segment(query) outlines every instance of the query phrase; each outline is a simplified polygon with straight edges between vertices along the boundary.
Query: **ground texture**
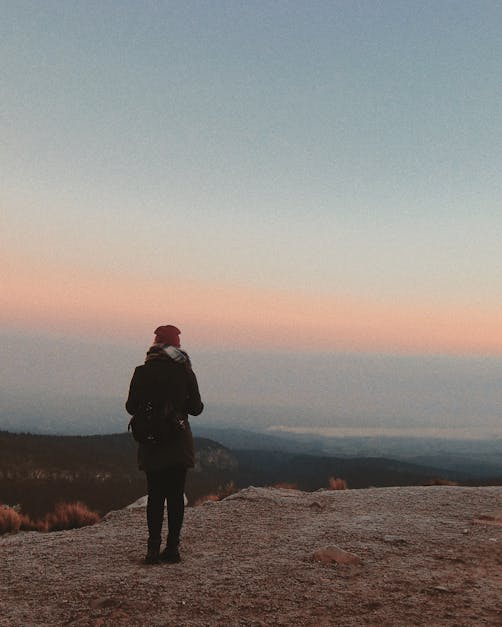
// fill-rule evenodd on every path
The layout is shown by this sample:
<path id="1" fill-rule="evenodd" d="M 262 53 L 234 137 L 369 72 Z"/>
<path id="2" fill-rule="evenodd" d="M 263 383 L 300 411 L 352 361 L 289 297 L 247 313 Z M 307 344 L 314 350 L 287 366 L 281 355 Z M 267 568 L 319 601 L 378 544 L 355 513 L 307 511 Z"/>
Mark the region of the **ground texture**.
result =
<path id="1" fill-rule="evenodd" d="M 271 488 L 248 488 L 220 502 L 187 509 L 182 547 L 182 564 L 149 566 L 142 565 L 145 550 L 145 509 L 140 507 L 110 513 L 100 524 L 78 530 L 43 534 L 30 531 L 0 538 L 0 626 L 56 625 L 96 626 L 137 625 L 167 626 L 232 625 L 353 625 L 444 625 L 459 626 L 502 625 L 502 487 L 472 488 L 438 486 L 434 487 L 388 488 L 309 493 Z M 345 550 L 354 563 L 318 562 L 316 556 L 346 558 Z"/>

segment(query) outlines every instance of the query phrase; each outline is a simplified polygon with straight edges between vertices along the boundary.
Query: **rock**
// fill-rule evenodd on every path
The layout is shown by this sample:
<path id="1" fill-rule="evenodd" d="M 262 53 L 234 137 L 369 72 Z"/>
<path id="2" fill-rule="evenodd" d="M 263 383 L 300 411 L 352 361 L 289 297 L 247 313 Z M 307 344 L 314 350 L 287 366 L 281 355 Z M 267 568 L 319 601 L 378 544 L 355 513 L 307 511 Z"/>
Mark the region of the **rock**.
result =
<path id="1" fill-rule="evenodd" d="M 360 564 L 361 560 L 358 556 L 332 545 L 332 546 L 323 547 L 314 552 L 313 557 L 314 561 L 325 563 L 330 563 L 335 562 L 341 564 Z"/>
<path id="2" fill-rule="evenodd" d="M 313 501 L 309 506 L 310 509 L 316 511 L 322 510 L 323 508 L 322 504 L 318 501 Z"/>
<path id="3" fill-rule="evenodd" d="M 148 498 L 146 494 L 145 496 L 141 497 L 134 502 L 127 506 L 127 509 L 131 509 L 146 508 L 147 504 L 147 500 Z M 188 500 L 185 494 L 184 495 L 184 501 L 186 507 L 188 504 Z"/>
<path id="4" fill-rule="evenodd" d="M 266 488 L 251 486 L 232 494 L 225 498 L 226 501 L 238 500 L 257 501 L 270 501 L 280 506 L 280 499 L 275 496 L 274 491 Z"/>
<path id="5" fill-rule="evenodd" d="M 127 506 L 127 509 L 134 509 L 146 507 L 147 503 L 147 495 L 146 495 L 142 497 L 141 497 L 134 502 Z"/>

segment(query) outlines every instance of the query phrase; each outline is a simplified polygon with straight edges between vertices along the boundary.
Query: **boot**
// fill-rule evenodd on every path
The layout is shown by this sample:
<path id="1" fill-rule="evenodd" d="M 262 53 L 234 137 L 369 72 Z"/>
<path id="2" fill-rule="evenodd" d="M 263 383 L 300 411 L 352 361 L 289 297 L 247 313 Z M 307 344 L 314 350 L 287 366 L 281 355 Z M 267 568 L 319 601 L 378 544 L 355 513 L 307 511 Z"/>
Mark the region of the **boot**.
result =
<path id="1" fill-rule="evenodd" d="M 172 539 L 168 538 L 167 542 L 166 547 L 162 552 L 159 557 L 162 562 L 171 563 L 178 563 L 182 560 L 179 551 L 179 539 Z"/>
<path id="2" fill-rule="evenodd" d="M 154 543 L 149 541 L 148 544 L 147 553 L 144 562 L 145 564 L 150 565 L 156 564 L 160 563 L 160 542 L 156 542 Z"/>

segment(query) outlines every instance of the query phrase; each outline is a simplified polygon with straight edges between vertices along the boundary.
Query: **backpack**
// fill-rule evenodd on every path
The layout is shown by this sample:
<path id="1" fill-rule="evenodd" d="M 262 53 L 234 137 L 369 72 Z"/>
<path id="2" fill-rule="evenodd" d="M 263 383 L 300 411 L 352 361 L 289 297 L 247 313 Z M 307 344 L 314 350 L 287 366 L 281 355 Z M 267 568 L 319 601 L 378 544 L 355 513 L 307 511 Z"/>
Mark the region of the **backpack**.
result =
<path id="1" fill-rule="evenodd" d="M 139 443 L 144 444 L 161 444 L 173 439 L 186 428 L 184 418 L 174 407 L 171 401 L 167 400 L 162 404 L 157 404 L 152 401 L 146 401 L 132 417 L 129 422 L 127 431 L 131 431 L 134 439 Z"/>

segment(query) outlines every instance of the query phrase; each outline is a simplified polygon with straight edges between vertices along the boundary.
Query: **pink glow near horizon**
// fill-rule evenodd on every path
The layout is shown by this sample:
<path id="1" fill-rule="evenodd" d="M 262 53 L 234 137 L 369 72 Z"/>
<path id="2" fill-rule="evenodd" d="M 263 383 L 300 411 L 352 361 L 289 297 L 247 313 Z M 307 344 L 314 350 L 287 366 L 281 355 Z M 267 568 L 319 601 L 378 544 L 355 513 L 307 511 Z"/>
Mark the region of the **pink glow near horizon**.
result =
<path id="1" fill-rule="evenodd" d="M 324 296 L 213 284 L 147 281 L 136 278 L 83 277 L 68 270 L 20 268 L 10 274 L 7 266 L 0 317 L 4 329 L 53 332 L 63 336 L 72 334 L 89 339 L 136 340 L 140 337 L 150 338 L 156 325 L 173 322 L 181 327 L 183 341 L 188 345 L 265 349 L 384 352 L 440 353 L 466 354 L 473 353 L 502 354 L 502 335 L 499 312 L 495 310 L 470 309 L 465 306 L 425 306 L 415 303 L 373 303 L 346 297 Z"/>

